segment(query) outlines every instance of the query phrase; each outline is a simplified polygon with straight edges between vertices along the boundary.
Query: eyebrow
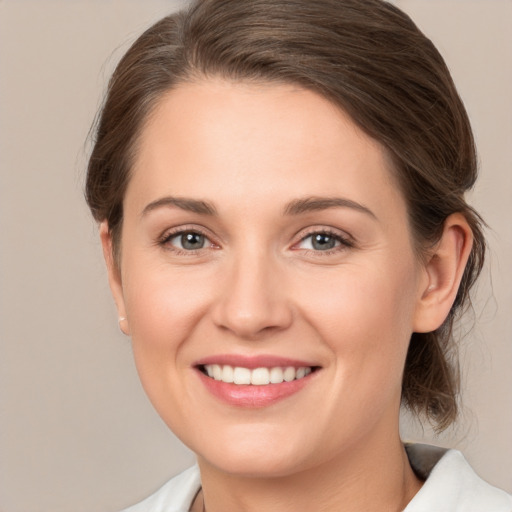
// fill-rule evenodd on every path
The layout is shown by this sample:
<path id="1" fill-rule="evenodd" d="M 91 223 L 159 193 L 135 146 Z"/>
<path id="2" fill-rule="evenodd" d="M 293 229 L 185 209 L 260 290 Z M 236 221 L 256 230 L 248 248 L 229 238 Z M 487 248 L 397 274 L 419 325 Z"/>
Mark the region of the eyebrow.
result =
<path id="1" fill-rule="evenodd" d="M 293 200 L 285 207 L 284 214 L 287 215 L 299 215 L 303 213 L 311 212 L 333 208 L 350 208 L 368 215 L 373 218 L 377 219 L 376 215 L 367 207 L 350 199 L 337 197 L 318 197 L 312 196 Z"/>
<path id="2" fill-rule="evenodd" d="M 349 208 L 366 214 L 375 219 L 377 219 L 376 215 L 367 207 L 355 201 L 346 198 L 332 197 L 321 197 L 311 196 L 294 200 L 287 204 L 284 210 L 284 215 L 299 215 L 305 213 L 324 210 L 334 208 Z M 175 207 L 187 211 L 203 215 L 218 216 L 216 208 L 210 203 L 206 201 L 179 197 L 167 196 L 158 199 L 148 204 L 142 211 L 141 216 L 145 216 L 152 211 L 164 207 Z"/>
<path id="3" fill-rule="evenodd" d="M 217 212 L 213 205 L 205 201 L 187 198 L 183 198 L 170 196 L 166 196 L 150 203 L 142 210 L 141 216 L 144 216 L 153 211 L 162 207 L 173 207 L 199 214 L 205 215 L 216 216 Z"/>

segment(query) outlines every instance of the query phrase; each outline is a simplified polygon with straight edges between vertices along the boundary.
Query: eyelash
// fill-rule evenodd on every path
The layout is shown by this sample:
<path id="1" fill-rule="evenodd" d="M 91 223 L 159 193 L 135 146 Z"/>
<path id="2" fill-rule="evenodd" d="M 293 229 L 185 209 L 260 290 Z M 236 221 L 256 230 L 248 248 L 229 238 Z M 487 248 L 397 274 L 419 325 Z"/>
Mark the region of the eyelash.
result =
<path id="1" fill-rule="evenodd" d="M 175 230 L 166 232 L 158 239 L 157 244 L 171 251 L 178 255 L 190 256 L 197 255 L 200 251 L 210 248 L 218 248 L 219 246 L 210 240 L 210 236 L 203 231 L 194 227 L 180 227 Z M 305 254 L 317 257 L 327 256 L 336 253 L 355 247 L 354 241 L 348 236 L 342 236 L 340 233 L 330 229 L 322 228 L 312 229 L 302 235 L 299 241 L 293 244 L 292 249 L 296 247 L 312 236 L 317 235 L 325 235 L 333 239 L 340 244 L 328 250 L 302 249 L 298 248 L 293 250 L 303 250 Z M 170 241 L 186 234 L 192 234 L 204 237 L 206 246 L 199 249 L 194 249 L 188 250 L 179 248 L 170 244 Z"/>

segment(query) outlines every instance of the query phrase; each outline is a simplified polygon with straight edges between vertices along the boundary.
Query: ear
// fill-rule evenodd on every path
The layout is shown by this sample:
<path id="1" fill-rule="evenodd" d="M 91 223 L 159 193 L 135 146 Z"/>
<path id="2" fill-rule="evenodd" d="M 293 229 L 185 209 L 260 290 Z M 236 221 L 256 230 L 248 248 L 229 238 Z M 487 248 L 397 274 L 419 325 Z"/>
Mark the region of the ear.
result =
<path id="1" fill-rule="evenodd" d="M 448 315 L 456 297 L 459 287 L 471 250 L 473 242 L 473 236 L 472 231 L 464 216 L 459 213 L 454 213 L 446 219 L 441 238 L 429 255 L 425 268 L 424 279 L 421 280 L 420 294 L 415 313 L 413 328 L 413 332 L 430 332 L 440 327 Z"/>
<path id="2" fill-rule="evenodd" d="M 115 260 L 113 251 L 112 236 L 107 221 L 102 221 L 99 229 L 104 258 L 106 263 L 110 288 L 115 302 L 118 314 L 118 319 L 119 327 L 124 334 L 129 335 L 130 333 L 125 307 L 120 268 Z"/>

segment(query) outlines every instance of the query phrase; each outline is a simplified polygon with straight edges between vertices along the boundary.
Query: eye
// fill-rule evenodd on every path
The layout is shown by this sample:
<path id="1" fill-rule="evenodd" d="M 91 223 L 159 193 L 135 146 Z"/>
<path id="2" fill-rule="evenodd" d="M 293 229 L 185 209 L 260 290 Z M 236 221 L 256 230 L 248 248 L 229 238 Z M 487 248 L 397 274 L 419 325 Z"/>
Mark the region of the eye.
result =
<path id="1" fill-rule="evenodd" d="M 338 234 L 326 231 L 317 231 L 319 232 L 314 232 L 302 238 L 296 247 L 301 249 L 324 252 L 353 246 L 352 242 Z"/>
<path id="2" fill-rule="evenodd" d="M 170 245 L 174 248 L 185 251 L 191 251 L 203 249 L 208 245 L 212 245 L 208 238 L 204 235 L 195 231 L 183 231 L 178 233 L 173 233 L 166 237 L 166 238 L 162 243 Z"/>
<path id="3" fill-rule="evenodd" d="M 332 249 L 340 245 L 340 241 L 336 239 L 333 235 L 326 233 L 314 233 L 302 239 L 299 245 L 300 248 L 305 249 L 321 251 L 324 251 Z"/>

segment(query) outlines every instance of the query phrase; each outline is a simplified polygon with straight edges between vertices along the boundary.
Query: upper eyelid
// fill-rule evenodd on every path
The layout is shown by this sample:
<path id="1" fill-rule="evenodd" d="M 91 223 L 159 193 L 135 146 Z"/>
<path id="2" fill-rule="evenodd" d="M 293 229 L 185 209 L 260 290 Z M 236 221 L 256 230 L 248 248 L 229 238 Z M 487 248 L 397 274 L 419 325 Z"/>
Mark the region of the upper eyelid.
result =
<path id="1" fill-rule="evenodd" d="M 316 227 L 306 228 L 299 231 L 294 238 L 298 239 L 297 241 L 299 242 L 310 236 L 317 234 L 326 234 L 334 236 L 348 242 L 355 243 L 354 238 L 348 232 L 336 228 L 328 227 L 314 226 Z"/>
<path id="2" fill-rule="evenodd" d="M 215 238 L 208 229 L 200 226 L 192 225 L 184 225 L 166 229 L 162 233 L 157 239 L 162 242 L 171 239 L 184 233 L 196 233 L 201 235 L 205 237 L 209 240 L 213 242 L 212 238 Z"/>

